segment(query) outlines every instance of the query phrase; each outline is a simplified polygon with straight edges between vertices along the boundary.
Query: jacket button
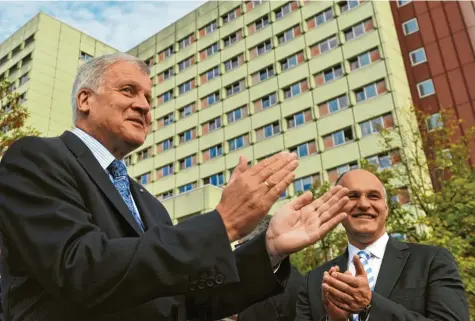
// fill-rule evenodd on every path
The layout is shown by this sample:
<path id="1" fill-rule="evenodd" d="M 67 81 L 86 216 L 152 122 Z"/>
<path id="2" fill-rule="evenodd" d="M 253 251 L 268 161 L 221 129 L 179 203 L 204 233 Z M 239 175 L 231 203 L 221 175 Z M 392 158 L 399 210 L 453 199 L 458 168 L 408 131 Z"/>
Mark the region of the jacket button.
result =
<path id="1" fill-rule="evenodd" d="M 222 284 L 224 280 L 224 276 L 221 274 L 217 274 L 215 278 L 216 285 L 217 284 Z"/>
<path id="2" fill-rule="evenodd" d="M 209 287 L 213 287 L 215 285 L 215 281 L 214 278 L 208 278 L 206 282 L 206 285 Z"/>
<path id="3" fill-rule="evenodd" d="M 198 288 L 201 290 L 205 288 L 205 282 L 206 281 L 202 280 L 198 283 Z"/>

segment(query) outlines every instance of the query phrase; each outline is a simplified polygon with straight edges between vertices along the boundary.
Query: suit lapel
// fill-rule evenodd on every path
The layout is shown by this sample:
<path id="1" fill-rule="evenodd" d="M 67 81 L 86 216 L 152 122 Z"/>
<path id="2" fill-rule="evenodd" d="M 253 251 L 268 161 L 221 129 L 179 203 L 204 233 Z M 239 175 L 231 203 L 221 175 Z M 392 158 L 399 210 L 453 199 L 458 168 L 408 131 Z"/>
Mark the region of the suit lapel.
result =
<path id="1" fill-rule="evenodd" d="M 398 280 L 410 254 L 408 247 L 405 243 L 390 238 L 387 244 L 386 249 L 375 287 L 375 292 L 387 298 L 391 293 L 395 285 Z"/>
<path id="2" fill-rule="evenodd" d="M 335 262 L 336 264 L 339 268 L 342 273 L 346 271 L 348 268 L 348 248 L 347 248 L 344 253 L 335 259 Z"/>
<path id="3" fill-rule="evenodd" d="M 88 174 L 90 178 L 102 191 L 115 207 L 121 215 L 139 235 L 143 233 L 140 227 L 134 218 L 132 214 L 117 190 L 106 173 L 100 165 L 90 150 L 77 136 L 70 132 L 66 131 L 60 137 L 64 143 L 72 152 L 76 157 L 78 161 Z"/>

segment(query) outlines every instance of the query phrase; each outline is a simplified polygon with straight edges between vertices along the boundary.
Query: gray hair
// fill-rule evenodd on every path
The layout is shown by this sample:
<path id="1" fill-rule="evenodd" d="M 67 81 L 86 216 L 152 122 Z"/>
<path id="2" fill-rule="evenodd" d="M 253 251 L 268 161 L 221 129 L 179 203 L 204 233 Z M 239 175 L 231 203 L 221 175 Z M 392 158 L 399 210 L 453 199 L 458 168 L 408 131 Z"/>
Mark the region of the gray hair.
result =
<path id="1" fill-rule="evenodd" d="M 72 110 L 72 116 L 73 124 L 76 124 L 77 118 L 77 94 L 83 89 L 90 89 L 96 91 L 100 88 L 103 76 L 110 66 L 117 62 L 125 61 L 137 65 L 147 76 L 150 72 L 149 66 L 137 57 L 120 52 L 113 53 L 94 58 L 79 67 L 73 86 L 71 98 Z"/>
<path id="2" fill-rule="evenodd" d="M 258 224 L 254 230 L 250 233 L 241 239 L 241 244 L 251 240 L 256 237 L 263 232 L 266 231 L 269 225 L 272 218 L 272 215 L 266 215 Z"/>
<path id="3" fill-rule="evenodd" d="M 378 176 L 373 173 L 372 174 L 376 176 L 381 183 L 383 187 L 384 199 L 387 204 L 388 201 L 387 192 L 385 187 L 383 183 Z M 336 186 L 340 184 L 341 180 L 342 180 L 344 175 L 352 171 L 353 170 L 348 170 L 350 171 L 345 172 L 338 177 L 334 184 L 334 186 Z"/>

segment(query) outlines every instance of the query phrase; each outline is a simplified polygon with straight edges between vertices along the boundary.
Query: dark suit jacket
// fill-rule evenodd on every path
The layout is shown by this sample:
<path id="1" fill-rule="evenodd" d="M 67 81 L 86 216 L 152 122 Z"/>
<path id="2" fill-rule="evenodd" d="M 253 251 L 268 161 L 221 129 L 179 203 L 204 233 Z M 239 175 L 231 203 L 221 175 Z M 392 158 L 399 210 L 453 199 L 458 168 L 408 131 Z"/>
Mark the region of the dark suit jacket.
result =
<path id="1" fill-rule="evenodd" d="M 262 236 L 233 253 L 220 215 L 215 211 L 192 218 L 174 227 L 167 212 L 160 202 L 132 179 L 131 190 L 146 227 L 146 233 L 142 232 L 116 189 L 87 146 L 71 132 L 65 132 L 61 137 L 49 138 L 30 137 L 21 139 L 11 146 L 4 156 L 0 166 L 0 226 L 2 237 L 4 311 L 6 320 L 62 321 L 171 320 L 213 320 L 239 312 L 249 305 L 281 291 L 289 272 L 289 263 L 286 259 L 274 275 L 265 247 L 265 238 Z"/>
<path id="2" fill-rule="evenodd" d="M 455 262 L 451 254 L 445 249 L 431 246 L 401 242 L 390 238 L 388 242 L 374 291 L 371 306 L 369 321 L 393 320 L 398 321 L 434 320 L 441 321 L 469 321 L 468 306 L 463 285 L 457 270 Z M 323 305 L 321 287 L 324 271 L 328 271 L 331 266 L 339 266 L 341 271 L 346 271 L 348 263 L 348 252 L 309 272 L 306 277 L 306 283 L 298 296 L 296 321 L 325 320 L 326 312 Z"/>
<path id="3" fill-rule="evenodd" d="M 305 279 L 298 270 L 291 266 L 291 272 L 284 292 L 275 296 L 268 298 L 261 302 L 255 304 L 238 314 L 238 321 L 294 321 L 296 314 L 296 303 L 299 290 L 304 285 Z"/>

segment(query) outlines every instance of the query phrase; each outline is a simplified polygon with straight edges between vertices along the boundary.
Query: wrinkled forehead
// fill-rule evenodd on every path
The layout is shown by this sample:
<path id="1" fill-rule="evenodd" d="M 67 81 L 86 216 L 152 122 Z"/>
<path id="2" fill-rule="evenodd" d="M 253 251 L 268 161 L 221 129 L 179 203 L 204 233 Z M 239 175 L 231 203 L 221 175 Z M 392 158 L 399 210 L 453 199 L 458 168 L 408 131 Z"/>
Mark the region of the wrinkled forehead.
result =
<path id="1" fill-rule="evenodd" d="M 130 62 L 122 61 L 113 64 L 107 69 L 103 75 L 102 80 L 102 85 L 111 87 L 115 87 L 122 86 L 128 84 L 132 84 L 135 86 L 139 87 L 139 89 L 147 92 L 151 92 L 152 82 L 148 74 L 139 68 L 139 66 Z"/>

